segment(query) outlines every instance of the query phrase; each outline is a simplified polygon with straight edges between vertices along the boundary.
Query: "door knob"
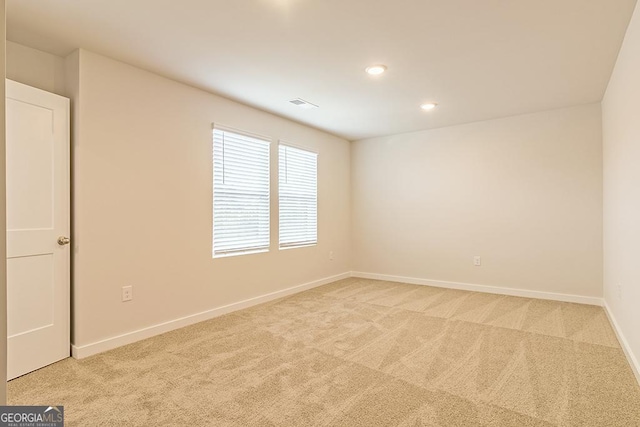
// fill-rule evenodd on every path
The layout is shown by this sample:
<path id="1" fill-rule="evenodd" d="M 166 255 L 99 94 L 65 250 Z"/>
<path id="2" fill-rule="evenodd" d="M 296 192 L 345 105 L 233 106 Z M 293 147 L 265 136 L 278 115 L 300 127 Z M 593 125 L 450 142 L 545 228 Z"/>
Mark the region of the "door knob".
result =
<path id="1" fill-rule="evenodd" d="M 70 239 L 69 238 L 64 236 L 60 236 L 57 241 L 60 246 L 62 246 L 66 245 L 70 243 Z"/>

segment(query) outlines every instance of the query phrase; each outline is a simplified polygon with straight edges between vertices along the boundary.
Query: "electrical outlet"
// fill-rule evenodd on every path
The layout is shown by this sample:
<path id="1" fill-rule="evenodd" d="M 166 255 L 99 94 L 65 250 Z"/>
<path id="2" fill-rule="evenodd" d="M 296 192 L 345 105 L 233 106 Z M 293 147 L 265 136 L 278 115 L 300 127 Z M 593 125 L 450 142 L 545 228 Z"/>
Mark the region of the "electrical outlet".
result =
<path id="1" fill-rule="evenodd" d="M 133 299 L 133 295 L 132 286 L 128 285 L 130 286 L 123 286 L 122 289 L 122 300 L 123 302 L 130 301 Z"/>
<path id="2" fill-rule="evenodd" d="M 334 253 L 333 251 L 329 251 L 329 260 L 332 261 L 334 260 Z"/>
<path id="3" fill-rule="evenodd" d="M 474 261 L 474 266 L 481 266 L 481 257 L 479 256 L 474 256 L 473 263 Z"/>

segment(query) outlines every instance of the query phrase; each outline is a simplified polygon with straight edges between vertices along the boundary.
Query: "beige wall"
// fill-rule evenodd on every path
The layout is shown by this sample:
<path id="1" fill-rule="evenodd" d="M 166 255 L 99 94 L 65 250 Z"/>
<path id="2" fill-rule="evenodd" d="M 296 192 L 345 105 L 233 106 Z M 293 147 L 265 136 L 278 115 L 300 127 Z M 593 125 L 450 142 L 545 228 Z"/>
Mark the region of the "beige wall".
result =
<path id="1" fill-rule="evenodd" d="M 352 239 L 354 271 L 546 292 L 598 297 L 602 295 L 602 176 L 601 113 L 599 104 L 594 104 L 458 126 L 359 141 L 352 143 Z M 474 267 L 472 258 L 482 256 L 482 267 Z"/>
<path id="2" fill-rule="evenodd" d="M 605 300 L 618 324 L 621 331 L 634 355 L 636 368 L 640 371 L 640 309 L 640 197 L 640 8 L 636 7 L 603 102 L 604 188 L 604 292 Z"/>
<path id="3" fill-rule="evenodd" d="M 36 60 L 45 65 L 30 84 L 72 97 L 74 174 L 74 236 L 73 343 L 79 346 L 350 270 L 418 278 L 596 297 L 602 295 L 602 175 L 600 107 L 596 104 L 421 132 L 354 142 L 351 149 L 346 141 L 86 51 L 75 52 L 60 65 L 61 58 L 12 43 L 8 58 L 16 80 L 28 83 L 28 64 Z M 210 123 L 215 122 L 307 146 L 320 151 L 320 243 L 317 247 L 278 252 L 277 247 L 277 203 L 272 203 L 272 249 L 271 253 L 211 260 L 211 162 Z M 120 302 L 121 285 L 134 285 L 134 302 Z M 481 255 L 483 267 L 472 267 L 473 255 Z M 59 76 L 66 76 L 66 87 L 60 87 Z M 328 261 L 328 251 L 335 251 L 335 261 Z"/>
<path id="4" fill-rule="evenodd" d="M 7 315 L 6 288 L 6 245 L 2 244 L 0 247 L 0 378 L 7 379 L 7 330 L 6 323 Z M 0 105 L 0 225 L 0 241 L 6 242 L 6 184 L 5 169 L 6 165 L 5 160 L 5 104 L 3 101 Z M 3 47 L 0 51 L 0 78 L 0 99 L 5 99 L 5 78 L 4 74 L 5 66 L 5 50 Z M 4 47 L 6 41 L 5 12 L 5 0 L 0 0 L 0 29 L 2 44 Z M 6 382 L 3 380 L 0 384 L 0 405 L 6 404 Z"/>
<path id="5" fill-rule="evenodd" d="M 46 52 L 41 51 L 9 41 L 6 42 L 6 75 L 9 79 L 41 89 L 61 95 L 65 95 L 64 64 L 64 59 Z"/>
<path id="6" fill-rule="evenodd" d="M 73 343 L 81 346 L 131 331 L 349 271 L 350 266 L 349 227 L 349 191 L 350 149 L 347 141 L 275 116 L 190 87 L 81 49 L 78 58 L 69 57 L 70 69 L 77 61 L 78 73 L 71 85 L 79 94 L 74 98 L 76 134 L 74 145 L 74 290 Z M 211 259 L 212 209 L 212 155 L 211 122 L 218 123 L 308 147 L 319 152 L 319 242 L 317 246 L 281 251 L 277 250 L 276 141 L 272 146 L 271 252 L 267 253 L 216 259 Z M 134 301 L 121 303 L 122 285 L 133 285 Z M 335 260 L 328 260 L 329 251 L 335 251 Z"/>

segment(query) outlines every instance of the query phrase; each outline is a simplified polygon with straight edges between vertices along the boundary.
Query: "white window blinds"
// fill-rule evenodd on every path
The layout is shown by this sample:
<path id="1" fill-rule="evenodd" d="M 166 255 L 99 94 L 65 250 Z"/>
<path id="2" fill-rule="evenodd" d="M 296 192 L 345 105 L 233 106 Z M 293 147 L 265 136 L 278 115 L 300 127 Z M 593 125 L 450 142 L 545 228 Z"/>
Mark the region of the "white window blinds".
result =
<path id="1" fill-rule="evenodd" d="M 312 152 L 280 144 L 279 149 L 279 247 L 284 248 L 317 244 L 317 154 Z"/>
<path id="2" fill-rule="evenodd" d="M 213 257 L 219 256 L 268 250 L 270 241 L 270 227 L 269 222 L 270 208 L 269 141 L 217 128 L 213 129 L 213 169 L 214 173 L 213 186 Z"/>

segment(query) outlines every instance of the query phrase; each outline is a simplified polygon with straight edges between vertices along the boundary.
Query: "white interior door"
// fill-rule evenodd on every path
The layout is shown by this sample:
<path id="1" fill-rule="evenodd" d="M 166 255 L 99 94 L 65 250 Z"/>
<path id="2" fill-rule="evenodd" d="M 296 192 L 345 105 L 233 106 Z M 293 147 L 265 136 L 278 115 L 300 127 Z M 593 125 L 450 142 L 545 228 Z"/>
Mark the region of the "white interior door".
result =
<path id="1" fill-rule="evenodd" d="M 70 246 L 68 240 L 70 229 L 69 124 L 69 99 L 12 81 L 6 80 L 7 258 L 7 294 L 8 380 L 68 357 L 70 353 Z"/>

